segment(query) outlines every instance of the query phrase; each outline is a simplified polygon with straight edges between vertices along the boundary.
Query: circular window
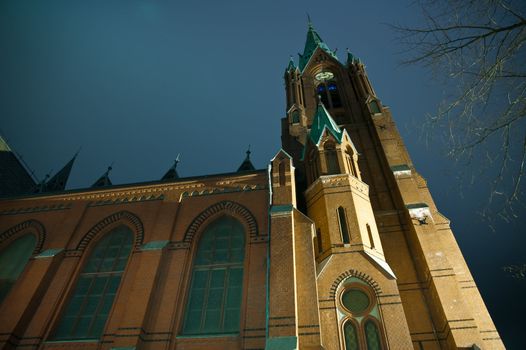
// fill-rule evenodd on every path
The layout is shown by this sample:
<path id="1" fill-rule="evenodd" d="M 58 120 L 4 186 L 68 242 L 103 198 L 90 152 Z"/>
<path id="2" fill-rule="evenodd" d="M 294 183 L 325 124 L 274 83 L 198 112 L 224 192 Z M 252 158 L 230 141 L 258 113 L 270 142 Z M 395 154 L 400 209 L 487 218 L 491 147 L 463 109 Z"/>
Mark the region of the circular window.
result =
<path id="1" fill-rule="evenodd" d="M 364 312 L 369 308 L 370 304 L 370 299 L 367 293 L 361 290 L 357 289 L 347 289 L 342 295 L 342 303 L 344 307 L 354 314 L 360 314 Z"/>

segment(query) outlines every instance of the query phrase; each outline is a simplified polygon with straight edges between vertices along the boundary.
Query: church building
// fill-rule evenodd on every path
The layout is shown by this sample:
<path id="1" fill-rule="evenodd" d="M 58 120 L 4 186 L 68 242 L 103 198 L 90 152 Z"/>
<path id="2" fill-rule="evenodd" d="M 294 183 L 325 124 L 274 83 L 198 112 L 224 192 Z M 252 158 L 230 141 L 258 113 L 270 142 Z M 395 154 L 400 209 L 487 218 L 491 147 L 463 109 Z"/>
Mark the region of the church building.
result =
<path id="1" fill-rule="evenodd" d="M 0 327 L 0 349 L 91 350 L 171 349 L 322 350 L 375 350 L 504 349 L 503 345 L 450 228 L 449 220 L 437 210 L 426 183 L 413 165 L 391 115 L 374 90 L 362 62 L 349 51 L 341 62 L 309 23 L 304 51 L 296 62 L 292 57 L 284 73 L 286 100 L 285 117 L 281 119 L 282 145 L 265 169 L 254 169 L 249 152 L 236 172 L 181 178 L 177 172 L 177 161 L 161 180 L 130 184 L 111 184 L 110 169 L 89 188 L 64 190 L 75 156 L 61 171 L 37 184 L 4 142 L 0 142 Z"/>

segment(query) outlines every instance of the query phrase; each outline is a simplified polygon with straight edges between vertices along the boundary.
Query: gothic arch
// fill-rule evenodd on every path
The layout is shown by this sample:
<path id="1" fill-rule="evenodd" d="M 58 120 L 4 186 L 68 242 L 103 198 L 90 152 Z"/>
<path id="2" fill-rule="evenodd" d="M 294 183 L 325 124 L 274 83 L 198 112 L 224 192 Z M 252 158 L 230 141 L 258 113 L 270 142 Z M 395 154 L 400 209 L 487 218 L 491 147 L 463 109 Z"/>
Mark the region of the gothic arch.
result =
<path id="1" fill-rule="evenodd" d="M 128 224 L 135 234 L 135 240 L 134 245 L 135 249 L 139 248 L 142 245 L 144 237 L 144 228 L 142 223 L 140 219 L 134 214 L 130 212 L 126 211 L 121 211 L 107 217 L 100 221 L 91 228 L 83 237 L 79 243 L 76 249 L 79 251 L 84 251 L 87 246 L 92 239 L 97 236 L 100 232 L 105 230 L 109 226 L 120 221 Z"/>
<path id="2" fill-rule="evenodd" d="M 376 295 L 381 295 L 382 291 L 377 282 L 373 278 L 366 274 L 362 272 L 352 269 L 344 272 L 338 276 L 331 286 L 329 294 L 330 299 L 334 301 L 338 288 L 343 281 L 349 277 L 355 277 L 363 281 L 369 285 L 375 291 Z"/>
<path id="3" fill-rule="evenodd" d="M 200 213 L 192 222 L 186 232 L 183 241 L 189 243 L 191 242 L 194 236 L 203 223 L 209 218 L 217 213 L 221 212 L 233 214 L 243 220 L 247 226 L 250 237 L 254 237 L 258 235 L 257 223 L 252 213 L 246 208 L 240 204 L 232 201 L 222 201 L 210 206 Z"/>
<path id="4" fill-rule="evenodd" d="M 33 254 L 41 253 L 45 239 L 46 233 L 44 225 L 40 222 L 36 220 L 30 219 L 14 226 L 5 231 L 0 234 L 0 244 L 8 240 L 12 237 L 23 231 L 29 230 L 34 233 L 35 233 L 37 240 Z"/>

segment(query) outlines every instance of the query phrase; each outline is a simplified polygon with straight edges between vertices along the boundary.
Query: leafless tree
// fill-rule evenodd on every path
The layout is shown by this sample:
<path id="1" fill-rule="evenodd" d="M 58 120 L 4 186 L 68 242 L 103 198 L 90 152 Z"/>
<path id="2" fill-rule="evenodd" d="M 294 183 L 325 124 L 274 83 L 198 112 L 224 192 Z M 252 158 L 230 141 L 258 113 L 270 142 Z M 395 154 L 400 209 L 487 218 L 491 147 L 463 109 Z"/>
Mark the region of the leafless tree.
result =
<path id="1" fill-rule="evenodd" d="M 489 200 L 483 212 L 489 218 L 500 217 L 508 221 L 517 217 L 518 207 L 524 208 L 524 189 L 526 162 L 526 0 L 417 0 L 424 14 L 424 24 L 412 26 L 395 26 L 410 56 L 404 62 L 408 64 L 420 63 L 433 68 L 435 74 L 444 77 L 448 93 L 438 111 L 427 118 L 424 129 L 435 134 L 437 130 L 442 130 L 447 141 L 449 156 L 468 165 L 467 169 L 480 171 L 492 176 L 488 196 Z M 475 172 L 470 175 L 475 178 L 481 173 Z"/>

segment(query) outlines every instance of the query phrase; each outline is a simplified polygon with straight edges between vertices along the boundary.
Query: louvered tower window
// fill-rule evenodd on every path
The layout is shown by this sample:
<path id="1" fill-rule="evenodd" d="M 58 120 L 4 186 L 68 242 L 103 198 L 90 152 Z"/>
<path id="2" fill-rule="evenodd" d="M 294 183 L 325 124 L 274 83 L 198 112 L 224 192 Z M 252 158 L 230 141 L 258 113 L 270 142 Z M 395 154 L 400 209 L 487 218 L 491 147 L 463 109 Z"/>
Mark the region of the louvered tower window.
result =
<path id="1" fill-rule="evenodd" d="M 235 334 L 239 333 L 240 323 L 240 311 L 242 296 L 243 274 L 243 265 L 245 253 L 245 236 L 243 226 L 234 218 L 225 216 L 212 223 L 206 229 L 199 242 L 192 272 L 191 285 L 189 293 L 183 329 L 183 334 L 190 335 Z"/>
<path id="2" fill-rule="evenodd" d="M 10 243 L 5 249 L 0 252 L 0 303 L 3 301 L 23 271 L 36 245 L 36 237 L 32 234 L 26 234 Z"/>
<path id="3" fill-rule="evenodd" d="M 330 80 L 324 81 L 317 85 L 316 90 L 317 95 L 319 96 L 322 102 L 326 108 L 337 108 L 342 107 L 341 99 L 340 98 L 338 86 L 335 80 Z"/>
<path id="4" fill-rule="evenodd" d="M 99 339 L 102 334 L 112 306 L 125 268 L 132 248 L 133 240 L 133 235 L 130 229 L 125 226 L 120 226 L 103 237 L 96 245 L 90 254 L 81 272 L 69 301 L 52 338 L 54 340 L 68 340 Z"/>

